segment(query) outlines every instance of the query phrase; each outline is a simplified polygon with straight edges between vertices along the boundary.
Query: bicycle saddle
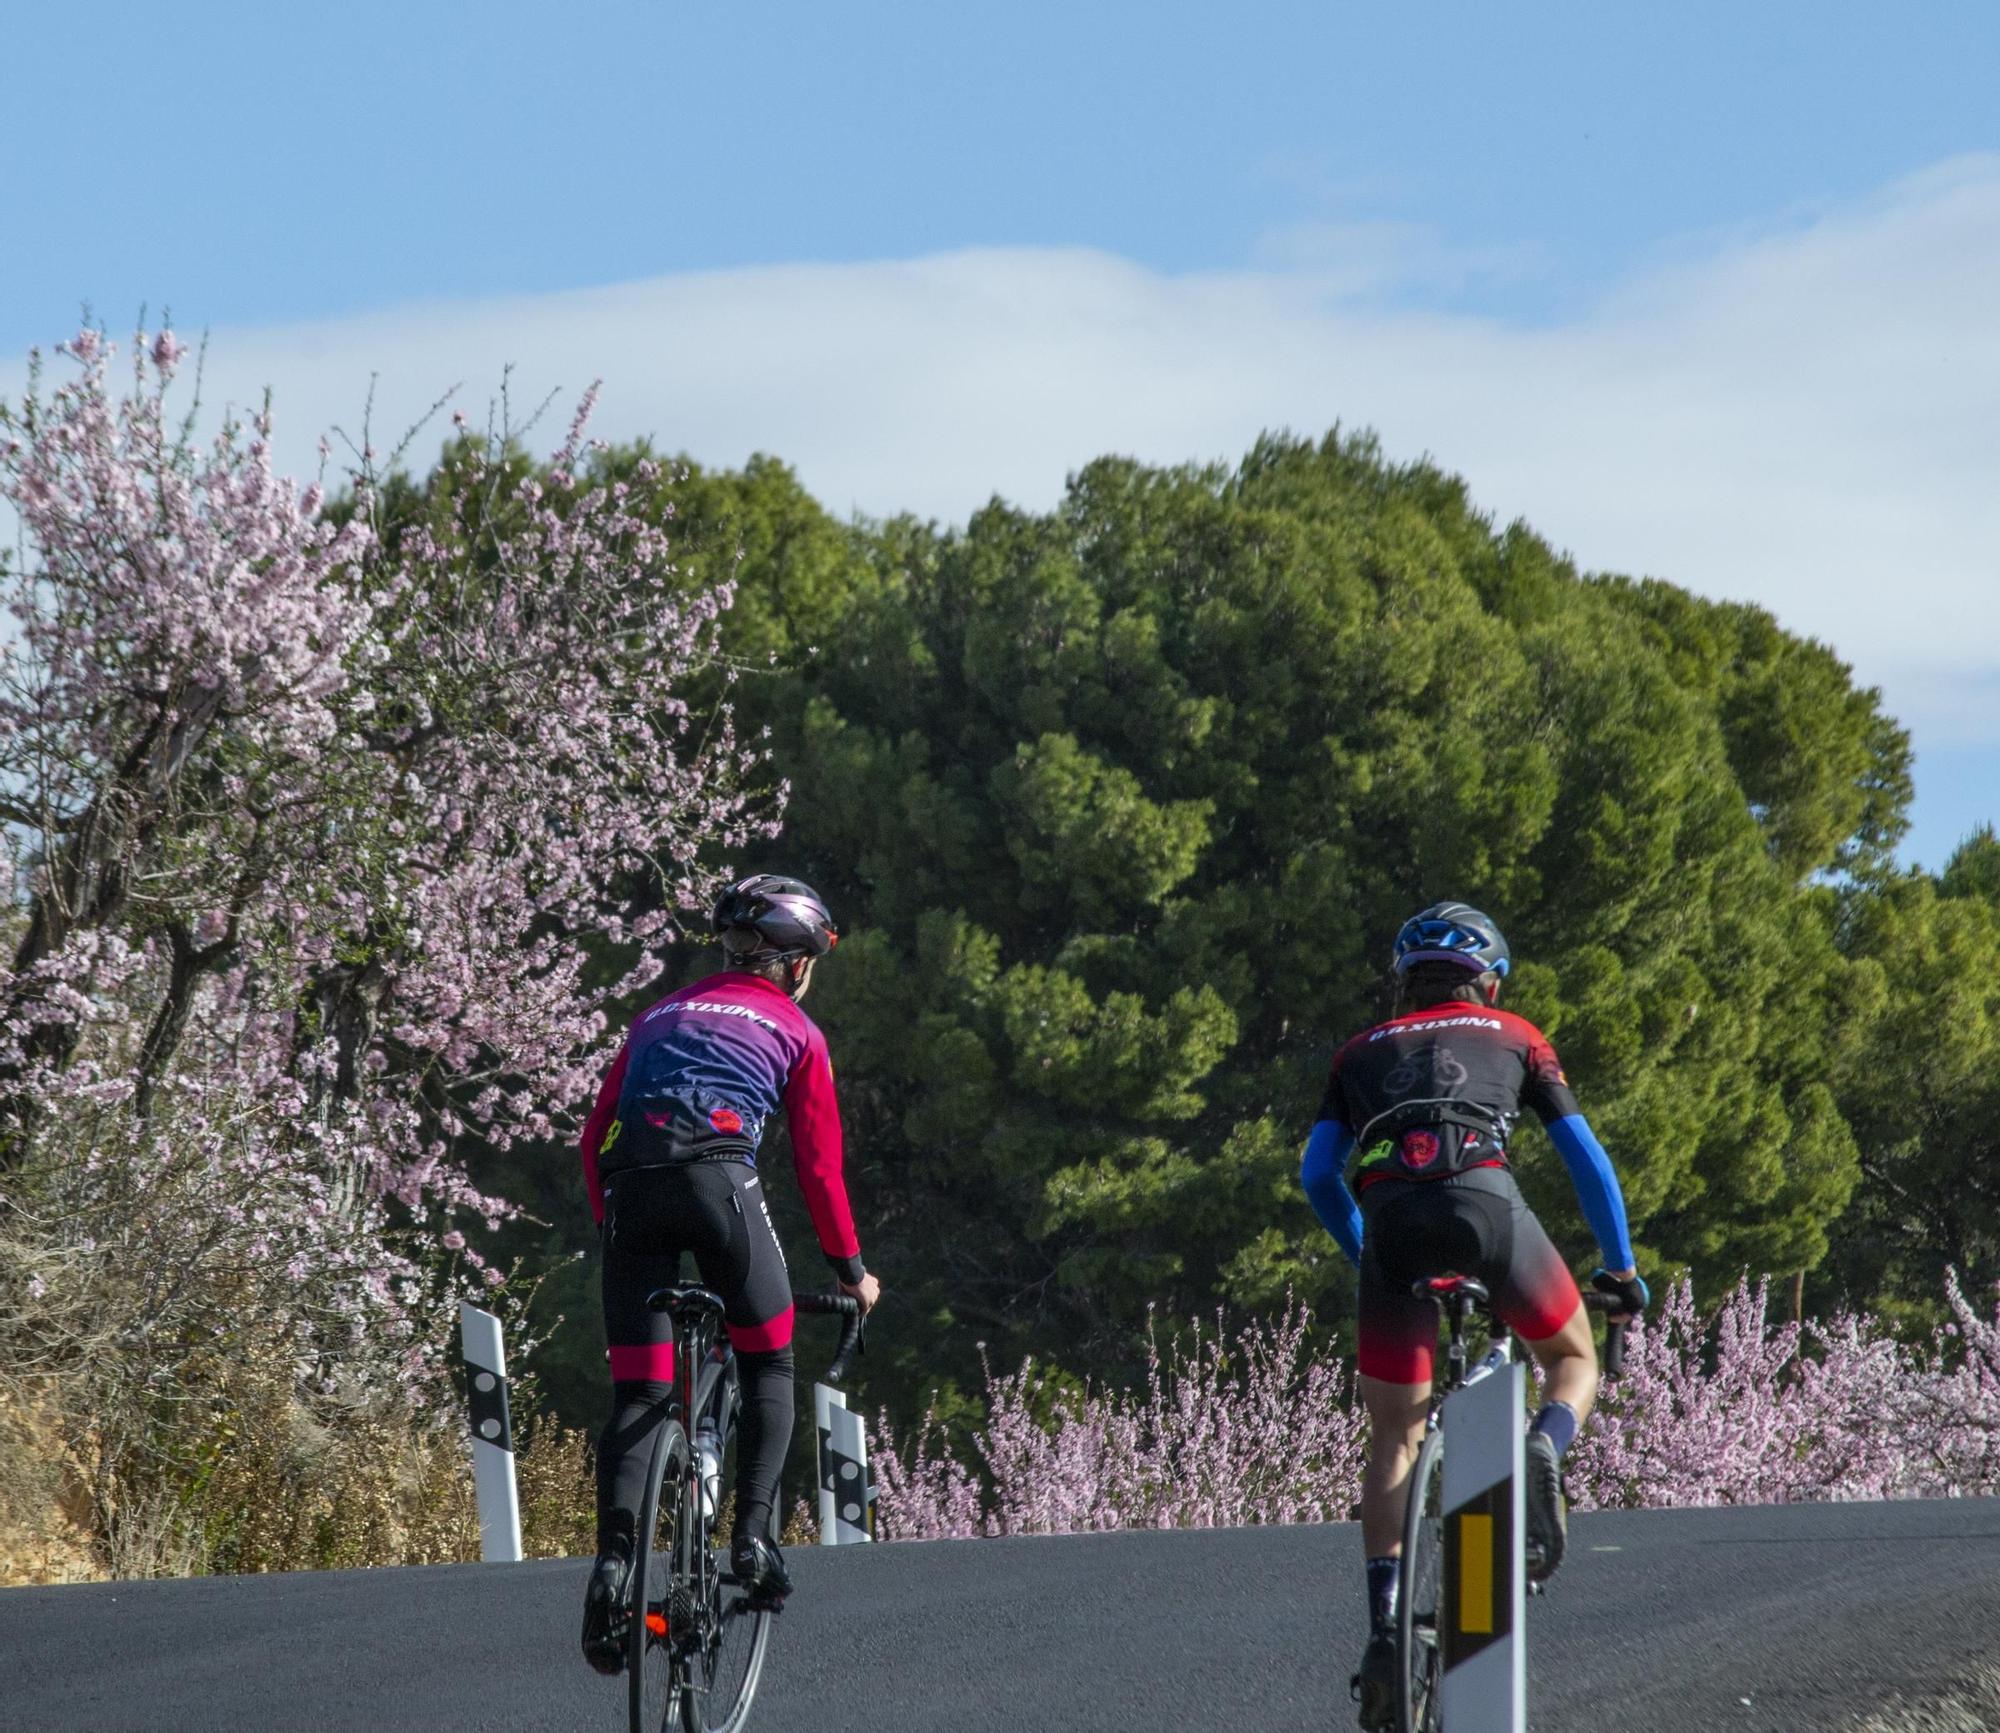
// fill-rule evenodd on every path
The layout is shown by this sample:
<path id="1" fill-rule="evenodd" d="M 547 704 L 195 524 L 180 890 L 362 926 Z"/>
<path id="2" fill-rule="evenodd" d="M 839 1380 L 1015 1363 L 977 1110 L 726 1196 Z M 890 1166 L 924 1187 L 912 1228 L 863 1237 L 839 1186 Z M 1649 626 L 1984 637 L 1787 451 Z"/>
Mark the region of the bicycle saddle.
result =
<path id="1" fill-rule="evenodd" d="M 1448 1275 L 1421 1279 L 1412 1285 L 1412 1292 L 1416 1298 L 1445 1302 L 1455 1298 L 1469 1301 L 1473 1306 L 1484 1307 L 1490 1304 L 1490 1294 L 1485 1285 L 1470 1277 Z"/>
<path id="2" fill-rule="evenodd" d="M 648 1309 L 655 1312 L 668 1312 L 677 1317 L 708 1311 L 720 1314 L 724 1311 L 724 1303 L 720 1296 L 700 1285 L 673 1285 L 658 1289 L 648 1296 L 646 1304 Z"/>

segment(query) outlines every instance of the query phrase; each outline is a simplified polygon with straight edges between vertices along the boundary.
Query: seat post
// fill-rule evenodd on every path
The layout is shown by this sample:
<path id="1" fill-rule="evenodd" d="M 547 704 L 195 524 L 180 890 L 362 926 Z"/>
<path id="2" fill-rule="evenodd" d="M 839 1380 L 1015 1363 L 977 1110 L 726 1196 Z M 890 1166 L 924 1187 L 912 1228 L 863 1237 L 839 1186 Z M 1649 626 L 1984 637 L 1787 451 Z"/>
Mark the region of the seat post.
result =
<path id="1" fill-rule="evenodd" d="M 1450 1382 L 1455 1387 L 1463 1382 L 1467 1358 L 1465 1338 L 1466 1325 L 1471 1307 L 1471 1298 L 1462 1291 L 1453 1292 L 1448 1310 L 1450 1339 L 1448 1349 L 1448 1361 L 1451 1373 Z"/>

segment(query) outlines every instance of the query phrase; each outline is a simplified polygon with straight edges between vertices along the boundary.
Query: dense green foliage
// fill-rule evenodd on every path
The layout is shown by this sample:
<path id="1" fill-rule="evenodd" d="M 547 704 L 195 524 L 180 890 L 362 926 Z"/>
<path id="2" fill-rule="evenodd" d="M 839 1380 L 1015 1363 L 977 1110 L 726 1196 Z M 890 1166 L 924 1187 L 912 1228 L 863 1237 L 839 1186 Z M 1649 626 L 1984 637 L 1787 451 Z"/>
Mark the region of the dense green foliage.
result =
<path id="1" fill-rule="evenodd" d="M 2000 966 L 2000 844 L 1989 827 L 1966 841 L 1940 878 L 1912 874 L 1854 903 L 1849 950 L 1865 968 L 1878 971 L 1884 1013 L 1873 1019 L 1842 1089 L 1841 1104 L 1859 1148 L 1862 1178 L 1849 1212 L 1838 1225 L 1828 1289 L 1864 1296 L 1888 1311 L 1907 1306 L 1927 1314 L 1944 1269 L 1955 1268 L 1981 1284 L 2000 1277 Z"/>
<path id="2" fill-rule="evenodd" d="M 1265 441 L 1233 472 L 1093 464 L 1048 515 L 991 505 L 961 531 L 832 521 L 778 462 L 679 478 L 669 490 L 697 577 L 735 565 L 742 589 L 726 631 L 745 672 L 729 696 L 794 783 L 786 838 L 751 865 L 801 872 L 829 895 L 848 935 L 813 990 L 838 1067 L 865 1248 L 894 1290 L 869 1375 L 876 1395 L 971 1380 L 979 1342 L 1004 1366 L 1025 1350 L 1081 1374 L 1130 1370 L 1148 1314 L 1276 1305 L 1289 1288 L 1337 1323 L 1350 1307 L 1351 1277 L 1299 1195 L 1295 1166 L 1335 1042 L 1382 1011 L 1384 950 L 1408 911 L 1449 894 L 1497 912 L 1522 959 L 1508 1001 L 1549 1031 L 1624 1180 L 1644 1264 L 1727 1285 L 1740 1273 L 1816 1271 L 1827 1298 L 1933 1291 L 1943 1257 L 1995 1275 L 1992 1207 L 1976 1181 L 1999 991 L 2000 849 L 1967 853 L 1943 883 L 1898 874 L 1889 858 L 1910 792 L 1907 739 L 1833 655 L 1750 607 L 1705 601 L 1667 584 L 1582 576 L 1523 525 L 1495 531 L 1446 474 L 1390 464 L 1365 437 Z M 1592 1251 L 1558 1163 L 1532 1129 L 1517 1150 L 1529 1190 L 1580 1263 Z M 1963 1191 L 1931 1196 L 1940 1139 Z M 549 1205 L 572 1173 L 552 1157 Z"/>

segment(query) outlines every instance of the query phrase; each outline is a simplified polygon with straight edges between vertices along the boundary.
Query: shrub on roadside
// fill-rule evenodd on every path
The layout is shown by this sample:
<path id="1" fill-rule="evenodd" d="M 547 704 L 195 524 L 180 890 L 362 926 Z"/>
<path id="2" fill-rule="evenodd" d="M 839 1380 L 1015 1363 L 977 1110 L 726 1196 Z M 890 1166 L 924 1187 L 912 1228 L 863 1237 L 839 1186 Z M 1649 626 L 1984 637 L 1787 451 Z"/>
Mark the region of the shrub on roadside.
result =
<path id="1" fill-rule="evenodd" d="M 1607 1385 L 1604 1401 L 1565 1465 L 1572 1499 L 1578 1506 L 1627 1508 L 1984 1495 L 2000 1490 L 2000 1305 L 1989 1318 L 1976 1313 L 1952 1277 L 1945 1292 L 1951 1319 L 1927 1340 L 1904 1341 L 1879 1318 L 1845 1311 L 1826 1320 L 1771 1322 L 1768 1283 L 1741 1282 L 1710 1318 L 1702 1318 L 1684 1281 L 1666 1293 L 1654 1317 L 1635 1328 L 1624 1379 Z"/>
<path id="2" fill-rule="evenodd" d="M 1031 1360 L 1010 1376 L 988 1372 L 986 1419 L 971 1440 L 978 1467 L 959 1459 L 930 1414 L 899 1444 L 886 1413 L 877 1423 L 878 1512 L 885 1539 L 908 1539 L 1162 1527 L 1212 1527 L 1344 1519 L 1354 1503 L 1364 1456 L 1365 1426 L 1348 1371 L 1335 1357 L 1310 1351 L 1307 1310 L 1297 1306 L 1275 1321 L 1246 1325 L 1233 1336 L 1196 1324 L 1187 1343 L 1162 1354 L 1156 1337 L 1150 1343 L 1144 1391 L 1099 1392 L 1048 1381 Z"/>
<path id="3" fill-rule="evenodd" d="M 1684 1280 L 1665 1293 L 1652 1320 L 1633 1326 L 1623 1380 L 1607 1382 L 1598 1408 L 1566 1461 L 1567 1488 L 1577 1509 L 1987 1495 L 2000 1491 L 2000 1307 L 1982 1317 L 1952 1282 L 1946 1295 L 1952 1320 L 1926 1341 L 1903 1342 L 1879 1318 L 1849 1313 L 1807 1324 L 1769 1322 L 1767 1284 L 1744 1281 L 1706 1318 Z M 988 1371 L 985 1420 L 958 1446 L 931 1415 L 900 1436 L 883 1414 L 873 1448 L 884 1538 L 915 1539 L 1341 1519 L 1357 1502 L 1367 1425 L 1343 1359 L 1311 1349 L 1303 1308 L 1225 1338 L 1219 1326 L 1163 1360 L 1155 1348 L 1144 1391 L 1079 1391 L 1045 1380 L 1031 1361 L 1010 1375 Z"/>
<path id="4" fill-rule="evenodd" d="M 90 1483 L 65 1440 L 52 1391 L 30 1426 L 12 1409 L 0 1414 L 0 1583 L 72 1581 L 96 1578 L 310 1570 L 474 1561 L 481 1550 L 467 1431 L 459 1409 L 417 1407 L 402 1393 L 335 1392 L 308 1399 L 275 1346 L 239 1361 L 218 1365 L 200 1413 L 182 1412 L 169 1435 L 184 1453 L 148 1478 L 121 1480 L 109 1510 L 82 1524 L 64 1516 Z M 575 1557 L 593 1546 L 594 1505 L 587 1439 L 537 1412 L 531 1382 L 518 1388 L 516 1460 L 524 1549 L 528 1557 Z"/>

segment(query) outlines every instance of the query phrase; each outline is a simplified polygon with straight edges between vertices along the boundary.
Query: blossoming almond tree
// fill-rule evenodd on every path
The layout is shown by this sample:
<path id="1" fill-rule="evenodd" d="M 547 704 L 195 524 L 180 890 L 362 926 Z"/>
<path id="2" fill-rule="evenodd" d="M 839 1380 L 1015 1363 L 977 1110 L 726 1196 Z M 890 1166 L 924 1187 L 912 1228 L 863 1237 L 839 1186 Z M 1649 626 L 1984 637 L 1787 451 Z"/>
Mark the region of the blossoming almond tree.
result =
<path id="1" fill-rule="evenodd" d="M 738 746 L 727 715 L 691 716 L 681 691 L 708 661 L 728 586 L 696 591 L 676 571 L 665 534 L 627 496 L 661 478 L 588 479 L 588 395 L 553 463 L 537 471 L 495 439 L 458 438 L 445 473 L 391 516 L 370 460 L 338 504 L 275 473 L 269 408 L 198 445 L 167 405 L 183 347 L 169 331 L 138 342 L 128 389 L 113 388 L 113 347 L 91 330 L 62 347 L 69 377 L 0 409 L 0 494 L 19 516 L 21 550 L 0 568 L 12 628 L 0 650 L 0 807 L 9 871 L 0 1013 L 0 1385 L 68 1378 L 67 1442 L 113 1552 L 146 1483 L 169 1506 L 191 1472 L 231 1339 L 275 1331 L 292 1342 L 303 1389 L 350 1390 L 423 1382 L 437 1363 L 430 1285 L 446 1258 L 484 1268 L 466 1231 L 507 1211 L 467 1180 L 466 1143 L 547 1135 L 585 1096 L 606 1039 L 602 1005 L 656 973 L 677 912 L 703 901 L 712 854 L 764 829 L 758 753 Z"/>

